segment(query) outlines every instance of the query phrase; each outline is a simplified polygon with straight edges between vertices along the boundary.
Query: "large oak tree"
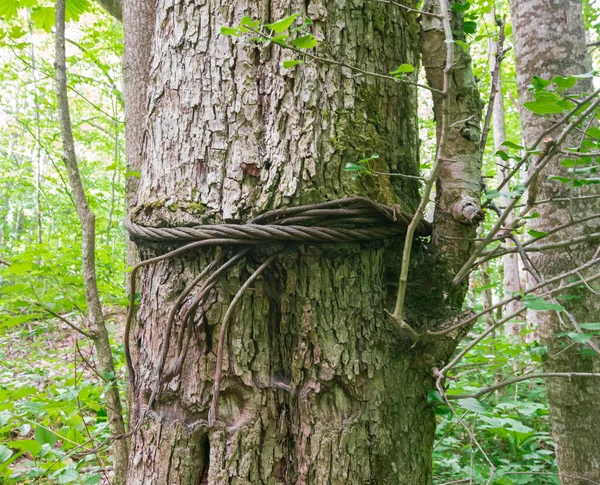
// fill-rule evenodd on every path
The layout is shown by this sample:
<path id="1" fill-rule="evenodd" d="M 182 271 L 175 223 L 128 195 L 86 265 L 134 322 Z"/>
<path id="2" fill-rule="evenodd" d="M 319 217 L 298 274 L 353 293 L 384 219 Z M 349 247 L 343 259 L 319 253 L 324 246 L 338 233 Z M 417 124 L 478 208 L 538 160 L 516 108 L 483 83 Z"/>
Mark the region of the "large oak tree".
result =
<path id="1" fill-rule="evenodd" d="M 157 227 L 244 221 L 265 210 L 360 195 L 409 212 L 415 212 L 420 200 L 418 179 L 387 175 L 352 178 L 344 171 L 345 164 L 378 153 L 378 172 L 419 176 L 419 149 L 416 87 L 358 73 L 337 63 L 311 62 L 286 71 L 281 63 L 292 55 L 277 46 L 244 44 L 219 34 L 220 26 L 237 24 L 244 15 L 270 22 L 295 12 L 312 19 L 311 31 L 320 41 L 318 55 L 370 71 L 388 73 L 402 63 L 418 65 L 420 44 L 430 84 L 434 87 L 438 125 L 445 117 L 444 148 L 440 153 L 435 222 L 431 239 L 414 241 L 403 319 L 420 334 L 445 324 L 460 312 L 467 284 L 454 285 L 450 282 L 469 254 L 480 212 L 479 98 L 466 52 L 446 40 L 436 1 L 426 2 L 425 8 L 439 13 L 424 18 L 420 39 L 416 14 L 390 4 L 368 1 L 166 1 L 148 2 L 127 0 L 123 4 L 128 155 L 130 165 L 140 164 L 141 180 L 131 200 L 130 217 L 136 224 Z M 385 310 L 394 308 L 403 238 L 365 244 L 301 245 L 284 254 L 257 279 L 237 307 L 227 333 L 217 420 L 213 427 L 206 426 L 216 366 L 216 341 L 227 306 L 245 279 L 271 252 L 266 246 L 249 252 L 210 295 L 194 328 L 183 371 L 162 386 L 151 411 L 144 413 L 154 388 L 156 364 L 163 349 L 169 309 L 185 287 L 221 249 L 194 251 L 142 269 L 137 324 L 131 341 L 137 378 L 133 396 L 132 423 L 145 419 L 132 437 L 128 482 L 161 484 L 234 483 L 395 483 L 430 484 L 435 415 L 426 395 L 434 386 L 433 370 L 448 359 L 464 332 L 412 342 Z M 141 243 L 142 260 L 167 252 L 171 246 Z M 183 325 L 177 319 L 170 340 L 172 360 Z M 454 49 L 455 60 L 447 66 L 447 48 Z"/>

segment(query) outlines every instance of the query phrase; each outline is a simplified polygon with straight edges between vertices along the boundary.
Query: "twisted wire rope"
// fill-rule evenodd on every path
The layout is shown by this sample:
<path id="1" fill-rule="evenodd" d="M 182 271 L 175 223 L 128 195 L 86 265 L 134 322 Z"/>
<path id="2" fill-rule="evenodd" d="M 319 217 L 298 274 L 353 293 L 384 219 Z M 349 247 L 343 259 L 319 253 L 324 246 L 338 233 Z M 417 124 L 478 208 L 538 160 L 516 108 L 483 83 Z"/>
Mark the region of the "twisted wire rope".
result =
<path id="1" fill-rule="evenodd" d="M 181 371 L 186 354 L 190 336 L 193 314 L 210 292 L 231 266 L 256 246 L 277 243 L 349 243 L 379 240 L 405 233 L 412 219 L 412 215 L 363 197 L 347 197 L 340 199 L 308 205 L 283 208 L 268 211 L 251 219 L 245 224 L 220 224 L 174 227 L 147 227 L 125 220 L 125 227 L 134 242 L 155 242 L 184 245 L 165 254 L 141 262 L 134 267 L 130 276 L 130 302 L 125 331 L 125 355 L 132 387 L 136 389 L 136 382 L 129 344 L 135 304 L 134 300 L 137 274 L 142 267 L 172 258 L 196 248 L 216 246 L 239 246 L 237 253 L 211 275 L 203 284 L 182 318 L 182 327 L 177 342 L 177 348 L 173 366 L 163 375 L 170 344 L 170 337 L 174 321 L 184 302 L 207 273 L 219 264 L 222 254 L 208 265 L 184 290 L 170 310 L 165 332 L 165 340 L 154 374 L 155 381 L 148 404 L 132 433 L 138 429 L 155 400 L 161 383 L 172 378 Z M 217 404 L 220 387 L 224 336 L 233 308 L 253 281 L 284 251 L 280 250 L 263 262 L 242 285 L 229 305 L 222 323 L 217 346 L 217 367 L 212 391 L 213 395 L 209 412 L 208 427 L 212 426 L 217 417 Z M 431 235 L 431 225 L 422 220 L 415 233 L 418 237 Z"/>

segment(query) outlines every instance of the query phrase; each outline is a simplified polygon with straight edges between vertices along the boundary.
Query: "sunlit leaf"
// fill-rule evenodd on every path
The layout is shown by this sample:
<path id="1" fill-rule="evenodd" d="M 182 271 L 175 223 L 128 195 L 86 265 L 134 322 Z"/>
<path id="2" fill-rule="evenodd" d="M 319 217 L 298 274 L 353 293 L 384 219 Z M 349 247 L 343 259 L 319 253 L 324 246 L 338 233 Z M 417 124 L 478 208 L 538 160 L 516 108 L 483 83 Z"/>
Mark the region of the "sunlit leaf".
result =
<path id="1" fill-rule="evenodd" d="M 529 309 L 536 311 L 548 311 L 552 310 L 557 311 L 563 311 L 564 309 L 561 305 L 545 301 L 545 300 L 540 297 L 532 295 L 527 295 L 525 298 L 521 299 L 523 306 Z"/>
<path id="2" fill-rule="evenodd" d="M 280 33 L 286 30 L 293 24 L 294 20 L 298 17 L 299 13 L 295 13 L 285 18 L 270 24 L 264 25 L 275 33 Z"/>
<path id="3" fill-rule="evenodd" d="M 297 38 L 293 40 L 293 45 L 301 49 L 308 49 L 313 48 L 318 44 L 317 39 L 312 35 L 311 34 Z"/>

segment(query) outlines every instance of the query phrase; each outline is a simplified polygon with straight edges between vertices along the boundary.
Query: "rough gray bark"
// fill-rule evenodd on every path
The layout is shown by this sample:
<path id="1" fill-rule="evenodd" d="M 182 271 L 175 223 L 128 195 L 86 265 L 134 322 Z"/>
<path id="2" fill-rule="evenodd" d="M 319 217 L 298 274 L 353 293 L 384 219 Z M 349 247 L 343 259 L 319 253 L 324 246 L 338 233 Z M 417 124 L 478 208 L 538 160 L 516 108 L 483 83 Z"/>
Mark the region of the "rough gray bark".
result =
<path id="1" fill-rule="evenodd" d="M 124 51 L 123 70 L 126 129 L 126 145 L 127 173 L 131 174 L 126 181 L 126 203 L 128 211 L 137 205 L 137 190 L 139 182 L 139 174 L 141 170 L 143 135 L 146 121 L 146 109 L 148 77 L 150 66 L 150 59 L 155 17 L 155 7 L 153 3 L 145 0 L 126 0 L 123 5 L 123 22 L 128 27 L 124 29 L 124 41 L 128 48 Z M 126 250 L 126 259 L 128 266 L 132 267 L 140 261 L 136 246 L 127 237 Z"/>
<path id="2" fill-rule="evenodd" d="M 529 101 L 528 85 L 534 74 L 550 80 L 554 75 L 582 74 L 591 71 L 581 10 L 581 3 L 577 0 L 511 0 L 511 9 L 520 103 Z M 600 481 L 600 436 L 597 432 L 597 424 L 600 420 L 600 385 L 597 379 L 581 378 L 548 380 L 547 384 L 551 415 L 552 432 L 557 446 L 557 458 L 563 485 L 580 484 L 581 480 L 565 477 L 570 475 Z M 572 214 L 568 202 L 555 202 L 539 205 L 540 219 L 534 219 L 531 227 L 542 232 L 574 219 L 600 212 L 599 199 L 590 199 L 583 203 L 575 201 Z M 580 245 L 570 250 L 532 254 L 532 260 L 545 278 L 557 275 L 590 259 L 597 247 Z M 548 372 L 576 371 L 583 372 L 598 372 L 600 368 L 599 359 L 581 355 L 579 345 L 546 362 L 545 367 Z M 534 312 L 531 316 L 540 327 L 542 340 L 548 347 L 548 355 L 554 355 L 565 347 L 556 334 L 565 331 L 556 315 L 550 312 Z M 569 196 L 567 186 L 546 179 L 550 174 L 563 175 L 567 172 L 561 165 L 561 159 L 556 157 L 539 176 L 538 200 Z M 596 321 L 600 310 L 598 297 L 585 289 L 578 292 L 579 299 L 566 303 L 566 307 L 580 323 Z M 524 141 L 527 146 L 551 123 L 550 119 L 537 116 L 521 108 Z M 599 230 L 598 219 L 574 226 L 552 236 L 556 241 Z M 599 192 L 596 185 L 589 189 L 575 189 L 575 196 Z M 579 82 L 576 90 L 590 92 L 591 82 Z M 578 141 L 574 136 L 569 142 L 576 146 Z"/>
<path id="3" fill-rule="evenodd" d="M 55 66 L 56 88 L 63 148 L 63 161 L 66 167 L 75 207 L 79 217 L 82 233 L 82 265 L 86 303 L 88 312 L 86 332 L 92 336 L 98 360 L 98 370 L 102 376 L 115 376 L 113 358 L 97 285 L 95 259 L 95 217 L 89 208 L 82 180 L 79 171 L 73 137 L 68 98 L 65 47 L 65 0 L 56 0 L 56 51 Z M 124 435 L 125 431 L 120 397 L 116 382 L 113 378 L 112 384 L 105 391 L 106 408 L 112 438 Z M 117 485 L 123 484 L 126 476 L 128 461 L 128 445 L 126 440 L 116 440 L 112 446 L 112 453 L 114 474 L 113 483 Z"/>
<path id="4" fill-rule="evenodd" d="M 481 155 L 479 147 L 481 136 L 481 102 L 471 67 L 470 54 L 457 44 L 451 44 L 454 50 L 454 62 L 448 88 L 446 122 L 448 129 L 444 152 L 441 156 L 443 161 L 436 187 L 436 206 L 432 239 L 433 245 L 440 255 L 436 281 L 431 283 L 434 295 L 444 298 L 443 304 L 453 309 L 460 309 L 468 283 L 468 279 L 456 286 L 448 285 L 464 263 L 470 252 L 478 223 L 484 218 L 480 205 L 481 183 Z M 439 90 L 443 88 L 447 44 L 441 21 L 435 17 L 424 16 L 422 20 L 421 45 L 424 66 L 429 84 Z M 438 144 L 442 135 L 440 122 L 443 116 L 441 95 L 433 92 Z M 464 39 L 461 17 L 452 16 L 452 29 L 455 39 Z M 439 0 L 426 0 L 422 10 L 435 13 L 440 13 Z"/>
<path id="5" fill-rule="evenodd" d="M 128 48 L 124 51 L 123 71 L 126 129 L 127 173 L 140 172 L 141 168 L 143 136 L 146 119 L 146 107 L 148 78 L 150 66 L 150 59 L 155 17 L 155 7 L 152 2 L 141 0 L 126 0 L 123 5 L 123 20 L 126 27 L 124 31 L 124 41 Z M 127 207 L 130 208 L 136 205 L 136 197 L 139 178 L 133 175 L 127 178 L 126 187 Z"/>
<path id="6" fill-rule="evenodd" d="M 128 482 L 133 484 L 390 483 L 431 484 L 431 457 L 435 417 L 426 392 L 433 388 L 432 368 L 450 354 L 457 342 L 451 339 L 430 340 L 413 347 L 400 335 L 394 321 L 383 310 L 392 307 L 396 289 L 385 284 L 396 279 L 400 250 L 398 242 L 300 247 L 278 259 L 243 298 L 228 329 L 217 426 L 206 429 L 216 357 L 216 338 L 227 305 L 245 278 L 264 260 L 268 247 L 253 251 L 214 292 L 197 322 L 182 374 L 164 386 L 141 429 L 133 435 Z M 135 223 L 157 226 L 241 220 L 263 210 L 359 194 L 412 211 L 419 202 L 416 181 L 387 176 L 350 178 L 343 171 L 344 164 L 378 153 L 377 171 L 418 175 L 418 130 L 415 88 L 357 75 L 337 66 L 308 64 L 285 72 L 280 63 L 291 56 L 280 49 L 239 45 L 218 33 L 221 26 L 235 24 L 245 15 L 271 21 L 297 11 L 313 19 L 313 33 L 323 41 L 317 52 L 371 71 L 389 72 L 402 63 L 418 64 L 416 15 L 371 1 L 257 2 L 191 2 L 159 0 L 157 4 L 144 130 L 141 177 L 137 204 L 130 214 Z M 161 352 L 170 305 L 215 253 L 205 251 L 163 262 L 142 271 L 138 323 L 132 340 L 139 391 L 134 396 L 134 417 L 141 414 L 153 389 L 155 365 Z M 425 309 L 422 300 L 429 292 L 417 282 L 407 296 L 407 318 L 421 325 L 443 317 L 449 306 L 441 296 Z M 427 252 L 417 242 L 414 261 L 416 270 L 426 266 Z M 143 247 L 143 259 L 165 252 L 167 247 Z M 182 325 L 177 320 L 170 347 L 174 349 Z M 135 36 L 126 37 L 126 49 L 135 49 Z"/>

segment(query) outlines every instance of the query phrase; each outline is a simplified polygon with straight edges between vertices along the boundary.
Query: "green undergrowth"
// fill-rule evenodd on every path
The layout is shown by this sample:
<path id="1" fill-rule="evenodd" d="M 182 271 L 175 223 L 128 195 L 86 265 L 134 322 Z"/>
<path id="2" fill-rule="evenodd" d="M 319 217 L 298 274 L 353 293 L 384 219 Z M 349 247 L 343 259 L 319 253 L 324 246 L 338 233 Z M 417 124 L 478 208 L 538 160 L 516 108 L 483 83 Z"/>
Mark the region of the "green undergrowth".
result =
<path id="1" fill-rule="evenodd" d="M 104 396 L 110 376 L 98 376 L 95 370 L 94 349 L 84 341 L 79 341 L 73 331 L 62 328 L 53 320 L 30 322 L 0 334 L 0 484 L 75 484 L 90 485 L 110 482 L 110 459 L 107 448 L 102 445 L 109 435 Z M 113 343 L 113 350 L 118 366 L 118 382 L 123 384 L 123 345 Z M 108 325 L 114 336 L 115 323 Z M 100 447 L 97 452 L 91 451 Z"/>

